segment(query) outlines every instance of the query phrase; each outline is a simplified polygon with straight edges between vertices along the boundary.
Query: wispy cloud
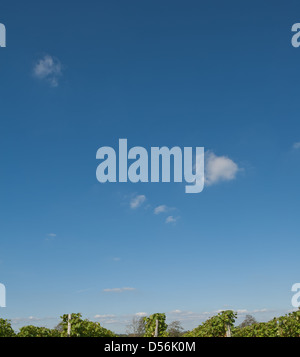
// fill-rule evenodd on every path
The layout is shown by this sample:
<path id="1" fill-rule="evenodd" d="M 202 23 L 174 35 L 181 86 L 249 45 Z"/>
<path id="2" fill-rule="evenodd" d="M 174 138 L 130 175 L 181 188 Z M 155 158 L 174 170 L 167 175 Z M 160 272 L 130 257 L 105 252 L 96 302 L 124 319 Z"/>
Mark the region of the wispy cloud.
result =
<path id="1" fill-rule="evenodd" d="M 105 314 L 103 315 L 97 314 L 93 317 L 96 319 L 103 319 L 112 318 L 116 316 L 113 314 Z"/>
<path id="2" fill-rule="evenodd" d="M 293 145 L 293 149 L 300 149 L 300 142 L 295 142 Z"/>
<path id="3" fill-rule="evenodd" d="M 175 210 L 175 208 L 174 207 L 170 207 L 166 205 L 160 205 L 156 207 L 155 206 L 154 213 L 155 214 L 157 215 L 163 213 L 167 213 L 167 212 Z"/>
<path id="4" fill-rule="evenodd" d="M 166 219 L 165 223 L 167 224 L 171 223 L 175 223 L 178 219 L 179 218 L 175 218 L 172 216 L 168 216 Z"/>
<path id="5" fill-rule="evenodd" d="M 133 291 L 137 289 L 130 287 L 124 287 L 122 288 L 109 288 L 103 289 L 103 292 L 107 292 L 120 293 L 127 291 Z"/>
<path id="6" fill-rule="evenodd" d="M 178 314 L 182 312 L 181 310 L 177 309 L 169 312 L 171 313 Z"/>
<path id="7" fill-rule="evenodd" d="M 217 156 L 212 151 L 207 151 L 205 158 L 205 184 L 210 185 L 216 184 L 223 181 L 227 181 L 234 180 L 239 170 L 240 170 L 238 166 L 234 161 L 229 158 L 225 156 Z"/>
<path id="8" fill-rule="evenodd" d="M 131 198 L 130 202 L 130 206 L 133 210 L 138 208 L 142 206 L 142 204 L 144 209 L 149 208 L 152 206 L 150 204 L 146 205 L 143 203 L 147 200 L 145 195 L 136 195 Z M 164 204 L 160 204 L 162 205 L 154 206 L 153 204 L 153 207 L 155 207 L 152 212 L 156 215 L 164 214 L 177 209 L 174 207 L 170 207 Z M 175 217 L 170 215 L 165 219 L 165 223 L 175 223 L 178 219 L 180 217 Z"/>
<path id="9" fill-rule="evenodd" d="M 145 312 L 139 312 L 135 313 L 135 316 L 139 317 L 143 317 L 147 316 L 147 313 Z"/>
<path id="10" fill-rule="evenodd" d="M 251 312 L 256 313 L 266 312 L 269 310 L 265 308 L 262 309 L 256 309 Z"/>
<path id="11" fill-rule="evenodd" d="M 167 317 L 171 320 L 175 320 L 174 319 L 178 320 L 182 322 L 192 322 L 196 325 L 195 326 L 206 320 L 210 317 L 215 315 L 225 310 L 223 309 L 218 310 L 207 312 L 209 311 L 203 312 L 184 311 L 177 309 L 167 313 Z M 247 314 L 258 314 L 256 315 L 262 314 L 264 315 L 265 313 L 272 312 L 272 310 L 264 309 L 258 309 L 250 311 L 246 309 L 232 309 L 236 312 L 237 312 L 239 317 L 243 317 Z"/>
<path id="12" fill-rule="evenodd" d="M 14 329 L 26 325 L 31 324 L 29 325 L 45 326 L 50 323 L 54 321 L 57 321 L 58 323 L 58 318 L 56 317 L 44 317 L 40 318 L 38 317 L 30 316 L 28 317 L 18 317 L 10 319 Z"/>
<path id="13" fill-rule="evenodd" d="M 133 209 L 135 209 L 141 206 L 146 200 L 146 196 L 144 195 L 139 195 L 135 196 L 135 197 L 131 199 L 130 203 L 130 207 Z"/>
<path id="14" fill-rule="evenodd" d="M 38 318 L 33 316 L 28 316 L 30 317 L 18 318 L 14 318 L 10 320 L 15 323 L 17 322 L 21 322 L 36 321 L 40 321 L 41 319 L 42 318 Z"/>
<path id="15" fill-rule="evenodd" d="M 154 214 L 157 214 L 155 215 L 162 213 L 164 213 L 168 211 L 168 207 L 165 205 L 159 205 L 161 206 L 157 206 L 154 210 Z"/>
<path id="16" fill-rule="evenodd" d="M 47 81 L 52 87 L 57 87 L 59 83 L 59 78 L 61 77 L 62 73 L 62 65 L 60 61 L 56 58 L 53 57 L 49 55 L 45 55 L 44 57 L 38 60 L 34 67 L 33 72 L 34 76 L 39 79 Z"/>
<path id="17" fill-rule="evenodd" d="M 54 238 L 58 235 L 54 233 L 49 233 L 45 239 L 46 241 L 50 241 L 54 240 Z"/>
<path id="18" fill-rule="evenodd" d="M 105 324 L 118 324 L 116 323 L 120 324 L 123 322 L 121 322 L 117 319 L 107 319 L 106 321 L 105 319 Z"/>
<path id="19" fill-rule="evenodd" d="M 80 294 L 83 293 L 87 292 L 92 290 L 92 288 L 88 288 L 86 289 L 81 289 L 76 291 L 76 293 Z"/>

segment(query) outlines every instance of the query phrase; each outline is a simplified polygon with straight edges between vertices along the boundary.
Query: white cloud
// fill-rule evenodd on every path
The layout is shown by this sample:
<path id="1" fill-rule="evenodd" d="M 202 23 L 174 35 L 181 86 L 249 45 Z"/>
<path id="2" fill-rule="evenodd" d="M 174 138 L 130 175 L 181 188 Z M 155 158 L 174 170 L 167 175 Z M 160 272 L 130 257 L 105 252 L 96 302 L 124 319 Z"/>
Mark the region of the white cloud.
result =
<path id="1" fill-rule="evenodd" d="M 45 241 L 53 241 L 54 239 L 57 235 L 54 233 L 49 233 L 45 239 Z"/>
<path id="2" fill-rule="evenodd" d="M 261 309 L 257 309 L 252 311 L 254 313 L 266 312 L 269 310 L 265 308 Z"/>
<path id="3" fill-rule="evenodd" d="M 299 308 L 294 308 L 292 309 L 287 311 L 287 313 L 290 313 L 295 312 L 299 310 Z"/>
<path id="4" fill-rule="evenodd" d="M 83 289 L 75 291 L 77 294 L 85 293 L 86 292 L 91 290 L 91 288 L 86 288 L 88 289 Z"/>
<path id="5" fill-rule="evenodd" d="M 202 319 L 202 321 L 206 320 L 209 316 L 213 316 L 217 313 L 216 311 L 212 312 L 205 312 L 201 313 L 190 311 L 174 310 L 167 313 L 168 318 L 175 320 L 174 319 L 184 322 L 185 321 L 195 321 L 196 325 L 198 324 L 199 325 L 201 321 Z"/>
<path id="6" fill-rule="evenodd" d="M 167 313 L 167 318 L 171 320 L 178 320 L 182 322 L 183 323 L 194 324 L 194 327 L 190 327 L 193 328 L 198 325 L 202 322 L 206 320 L 210 317 L 215 315 L 227 309 L 221 309 L 209 312 L 202 312 L 184 311 L 177 309 L 179 310 L 175 310 L 168 312 Z M 272 310 L 263 309 L 259 309 L 251 311 L 250 311 L 246 309 L 235 309 L 233 308 L 231 309 L 238 313 L 240 317 L 245 316 L 243 315 L 255 313 L 260 314 L 260 313 L 264 314 L 271 311 Z M 274 310 L 272 313 L 273 314 Z"/>
<path id="7" fill-rule="evenodd" d="M 175 218 L 172 216 L 168 216 L 166 219 L 165 223 L 168 223 L 166 224 L 171 223 L 175 223 L 177 220 L 177 218 Z"/>
<path id="8" fill-rule="evenodd" d="M 139 207 L 145 202 L 146 198 L 146 196 L 144 195 L 139 195 L 133 198 L 132 199 L 130 203 L 130 207 L 133 209 L 135 209 Z"/>
<path id="9" fill-rule="evenodd" d="M 217 156 L 212 152 L 210 151 L 206 153 L 205 160 L 205 184 L 210 185 L 216 184 L 222 181 L 229 181 L 235 179 L 238 171 L 239 171 L 239 167 L 234 161 L 229 158 L 225 156 Z"/>
<path id="10" fill-rule="evenodd" d="M 109 319 L 105 321 L 105 324 L 111 324 L 122 323 L 117 319 Z"/>
<path id="11" fill-rule="evenodd" d="M 296 149 L 300 149 L 300 142 L 297 142 L 293 144 L 293 148 Z"/>
<path id="12" fill-rule="evenodd" d="M 35 65 L 33 71 L 35 77 L 41 80 L 45 80 L 53 87 L 57 87 L 58 85 L 58 81 L 62 74 L 62 66 L 59 60 L 49 55 L 46 55 L 38 61 Z"/>
<path id="13" fill-rule="evenodd" d="M 33 316 L 29 316 L 29 320 L 39 320 L 39 319 Z"/>
<path id="14" fill-rule="evenodd" d="M 118 257 L 114 257 L 113 260 L 114 261 L 120 261 L 122 259 Z"/>
<path id="15" fill-rule="evenodd" d="M 159 205 L 161 206 L 157 206 L 154 210 L 154 214 L 157 214 L 155 215 L 162 213 L 167 212 L 168 209 L 166 205 Z"/>
<path id="16" fill-rule="evenodd" d="M 114 292 L 119 293 L 127 291 L 133 291 L 137 289 L 130 287 L 124 287 L 122 288 L 111 288 L 103 289 L 103 292 Z"/>
<path id="17" fill-rule="evenodd" d="M 93 317 L 96 319 L 101 319 L 112 318 L 116 316 L 112 314 L 110 314 L 98 315 L 98 314 Z"/>
<path id="18" fill-rule="evenodd" d="M 147 313 L 145 312 L 139 312 L 134 314 L 136 315 L 134 316 L 142 317 L 147 316 Z"/>
<path id="19" fill-rule="evenodd" d="M 10 319 L 12 323 L 17 325 L 22 324 L 26 324 L 40 321 L 45 320 L 53 320 L 57 319 L 53 317 L 37 318 L 39 317 L 30 316 L 28 317 L 18 317 Z"/>

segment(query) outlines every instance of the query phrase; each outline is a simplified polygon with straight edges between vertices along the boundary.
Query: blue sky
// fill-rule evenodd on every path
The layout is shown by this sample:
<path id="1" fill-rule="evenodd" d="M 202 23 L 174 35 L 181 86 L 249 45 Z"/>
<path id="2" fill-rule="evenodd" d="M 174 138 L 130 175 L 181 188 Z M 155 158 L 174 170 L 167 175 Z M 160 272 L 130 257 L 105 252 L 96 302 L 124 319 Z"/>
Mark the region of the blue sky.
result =
<path id="1" fill-rule="evenodd" d="M 0 48 L 0 157 L 1 167 L 0 206 L 0 280 L 7 288 L 7 307 L 0 310 L 1 317 L 12 319 L 15 328 L 28 324 L 54 326 L 63 313 L 79 312 L 115 331 L 122 332 L 132 316 L 166 311 L 169 321 L 180 319 L 186 329 L 194 327 L 216 311 L 229 308 L 240 311 L 240 320 L 248 311 L 261 321 L 291 310 L 291 286 L 299 280 L 299 224 L 300 132 L 299 111 L 300 49 L 291 46 L 291 26 L 300 20 L 300 5 L 298 1 L 155 1 L 57 1 L 47 2 L 2 0 L 0 6 L 0 23 L 6 24 L 7 48 Z M 118 147 L 118 138 L 127 138 L 129 147 L 178 146 L 205 147 L 207 183 L 202 193 L 185 195 L 183 183 L 99 183 L 96 179 L 96 151 L 103 146 Z"/>

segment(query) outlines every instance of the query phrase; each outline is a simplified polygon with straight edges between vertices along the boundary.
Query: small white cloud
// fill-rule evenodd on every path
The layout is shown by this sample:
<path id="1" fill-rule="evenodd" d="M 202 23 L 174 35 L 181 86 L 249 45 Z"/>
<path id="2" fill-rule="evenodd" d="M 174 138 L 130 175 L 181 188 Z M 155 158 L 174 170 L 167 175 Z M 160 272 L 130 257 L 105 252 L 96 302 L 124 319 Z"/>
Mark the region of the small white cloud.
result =
<path id="1" fill-rule="evenodd" d="M 24 323 L 34 321 L 39 321 L 42 319 L 32 316 L 28 316 L 30 317 L 25 317 L 21 318 L 21 317 L 13 318 L 10 320 L 14 323 Z"/>
<path id="2" fill-rule="evenodd" d="M 57 235 L 54 233 L 49 233 L 45 239 L 45 241 L 53 241 L 54 239 Z"/>
<path id="3" fill-rule="evenodd" d="M 158 215 L 157 214 L 168 212 L 167 211 L 168 209 L 166 205 L 161 205 L 157 207 L 154 209 L 154 214 Z"/>
<path id="4" fill-rule="evenodd" d="M 101 319 L 112 318 L 116 316 L 112 314 L 110 314 L 98 315 L 98 314 L 93 317 L 96 319 Z"/>
<path id="5" fill-rule="evenodd" d="M 114 257 L 113 260 L 114 261 L 120 261 L 122 259 L 118 257 Z"/>
<path id="6" fill-rule="evenodd" d="M 134 314 L 136 315 L 134 316 L 142 317 L 147 316 L 147 313 L 145 312 L 139 312 Z"/>
<path id="7" fill-rule="evenodd" d="M 289 313 L 295 312 L 299 310 L 299 308 L 294 308 L 286 311 Z"/>
<path id="8" fill-rule="evenodd" d="M 248 310 L 246 309 L 240 309 L 236 311 L 238 314 L 243 314 L 248 313 Z"/>
<path id="9" fill-rule="evenodd" d="M 29 320 L 39 320 L 39 319 L 33 316 L 29 316 Z"/>
<path id="10" fill-rule="evenodd" d="M 225 156 L 217 156 L 212 152 L 210 151 L 206 153 L 205 160 L 205 184 L 210 185 L 216 184 L 222 181 L 229 181 L 235 179 L 238 171 L 239 171 L 239 167 L 234 161 L 229 158 Z"/>
<path id="11" fill-rule="evenodd" d="M 139 207 L 145 202 L 146 198 L 146 196 L 144 195 L 139 195 L 133 198 L 132 199 L 130 203 L 130 207 L 133 209 L 135 209 Z"/>
<path id="12" fill-rule="evenodd" d="M 293 144 L 293 148 L 296 149 L 300 149 L 300 142 L 297 142 Z"/>
<path id="13" fill-rule="evenodd" d="M 269 311 L 265 308 L 261 309 L 257 309 L 252 311 L 254 313 L 258 313 L 265 312 Z"/>
<path id="14" fill-rule="evenodd" d="M 137 289 L 129 287 L 125 287 L 123 288 L 111 288 L 103 289 L 103 292 L 112 292 L 119 293 L 127 291 L 133 291 Z"/>
<path id="15" fill-rule="evenodd" d="M 166 224 L 171 223 L 175 223 L 177 220 L 177 218 L 175 218 L 172 216 L 168 216 L 166 219 L 165 223 L 168 223 Z"/>
<path id="16" fill-rule="evenodd" d="M 89 289 L 84 289 L 78 290 L 75 292 L 79 294 L 84 293 L 91 290 L 91 288 L 87 288 Z"/>
<path id="17" fill-rule="evenodd" d="M 58 85 L 59 78 L 61 77 L 62 73 L 62 66 L 59 60 L 49 55 L 46 55 L 38 61 L 35 65 L 33 71 L 34 76 L 39 79 L 41 80 L 45 80 L 53 87 L 57 87 Z"/>
<path id="18" fill-rule="evenodd" d="M 109 319 L 105 321 L 105 324 L 110 324 L 123 323 L 117 319 Z"/>

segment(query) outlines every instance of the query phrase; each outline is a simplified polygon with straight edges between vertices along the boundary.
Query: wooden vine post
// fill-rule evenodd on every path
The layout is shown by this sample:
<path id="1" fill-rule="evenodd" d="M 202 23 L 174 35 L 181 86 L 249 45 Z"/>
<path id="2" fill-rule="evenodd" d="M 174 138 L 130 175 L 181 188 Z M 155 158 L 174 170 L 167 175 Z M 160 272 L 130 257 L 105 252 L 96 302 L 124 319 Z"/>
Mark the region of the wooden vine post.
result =
<path id="1" fill-rule="evenodd" d="M 156 325 L 154 337 L 158 337 L 158 331 L 159 321 L 160 320 L 156 319 Z"/>
<path id="2" fill-rule="evenodd" d="M 70 337 L 71 335 L 71 314 L 68 314 L 68 323 L 67 332 L 67 336 Z"/>
<path id="3" fill-rule="evenodd" d="M 230 325 L 228 322 L 226 325 L 226 337 L 231 337 L 231 330 Z"/>

